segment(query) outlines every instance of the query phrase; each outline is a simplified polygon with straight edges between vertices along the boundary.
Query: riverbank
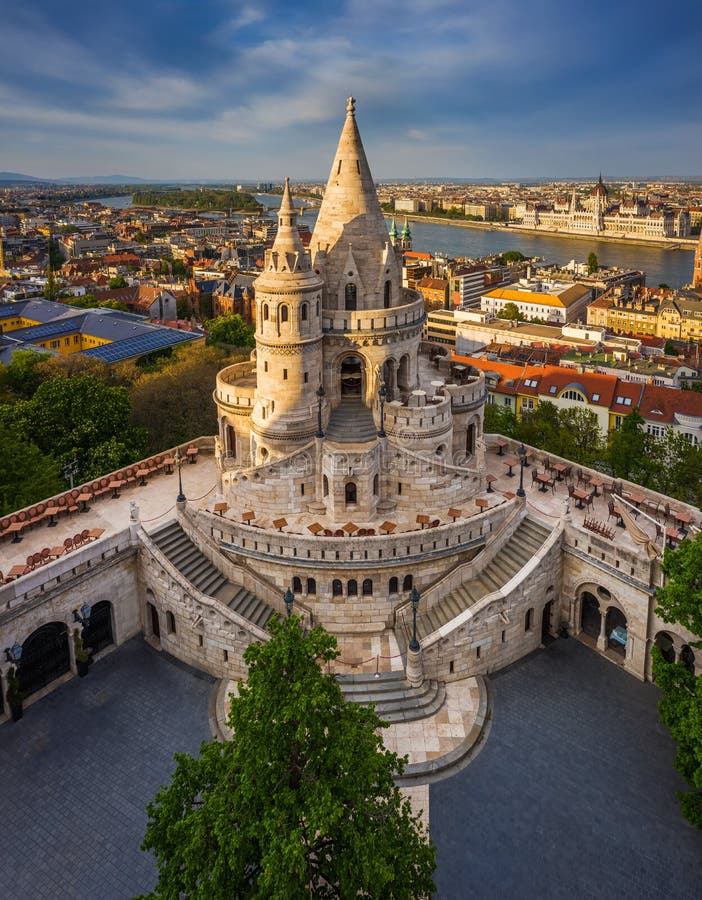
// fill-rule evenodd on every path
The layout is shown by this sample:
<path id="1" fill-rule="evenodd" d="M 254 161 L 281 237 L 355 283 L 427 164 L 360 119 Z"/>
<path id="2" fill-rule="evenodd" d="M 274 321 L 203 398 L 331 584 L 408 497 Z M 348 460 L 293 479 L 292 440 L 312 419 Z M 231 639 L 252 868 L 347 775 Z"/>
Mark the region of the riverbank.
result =
<path id="1" fill-rule="evenodd" d="M 685 239 L 681 238 L 649 239 L 639 236 L 611 235 L 604 233 L 588 233 L 557 231 L 545 229 L 535 229 L 516 224 L 506 224 L 491 222 L 453 219 L 440 217 L 422 216 L 403 213 L 395 218 L 405 218 L 412 221 L 479 229 L 503 234 L 514 233 L 521 233 L 531 236 L 586 240 L 592 243 L 593 241 L 634 245 L 670 250 L 676 249 L 689 250 L 695 250 L 699 241 L 695 238 Z"/>

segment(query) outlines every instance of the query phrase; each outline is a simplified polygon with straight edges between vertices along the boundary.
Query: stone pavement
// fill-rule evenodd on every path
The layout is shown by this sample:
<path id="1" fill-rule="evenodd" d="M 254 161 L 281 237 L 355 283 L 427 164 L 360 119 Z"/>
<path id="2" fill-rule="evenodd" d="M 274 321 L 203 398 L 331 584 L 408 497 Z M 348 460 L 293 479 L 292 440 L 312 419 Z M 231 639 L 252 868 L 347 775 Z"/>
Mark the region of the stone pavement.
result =
<path id="1" fill-rule="evenodd" d="M 201 742 L 211 737 L 208 721 L 208 702 L 214 680 L 174 662 L 136 638 L 96 662 L 85 679 L 74 678 L 31 707 L 20 722 L 0 726 L 0 792 L 3 814 L 0 878 L 2 896 L 8 900 L 33 900 L 37 898 L 95 900 L 122 900 L 154 887 L 157 868 L 151 856 L 139 850 L 146 824 L 146 806 L 161 785 L 169 782 L 175 752 L 197 753 Z"/>
<path id="2" fill-rule="evenodd" d="M 702 832 L 687 824 L 679 812 L 675 794 L 685 784 L 672 767 L 674 748 L 667 729 L 659 723 L 656 708 L 660 695 L 654 686 L 639 682 L 575 640 L 559 640 L 493 677 L 492 729 L 482 752 L 465 770 L 430 787 L 432 836 L 437 846 L 436 896 L 439 900 L 561 898 L 691 898 L 699 895 L 702 882 Z"/>

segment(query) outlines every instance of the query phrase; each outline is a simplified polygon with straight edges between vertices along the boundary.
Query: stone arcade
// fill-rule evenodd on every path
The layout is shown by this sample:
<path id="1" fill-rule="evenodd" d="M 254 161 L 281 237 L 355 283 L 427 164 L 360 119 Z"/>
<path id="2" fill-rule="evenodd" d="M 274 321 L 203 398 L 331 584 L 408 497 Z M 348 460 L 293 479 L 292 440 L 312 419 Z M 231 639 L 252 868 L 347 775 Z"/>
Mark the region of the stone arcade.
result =
<path id="1" fill-rule="evenodd" d="M 543 493 L 529 477 L 528 501 L 510 489 L 520 479 L 515 445 L 483 433 L 485 375 L 473 369 L 439 369 L 419 350 L 425 309 L 420 293 L 402 286 L 399 252 L 390 240 L 356 123 L 354 99 L 350 100 L 309 253 L 301 246 L 289 183 L 285 184 L 275 241 L 256 284 L 256 347 L 249 361 L 220 371 L 214 393 L 220 433 L 198 441 L 203 455 L 214 450 L 218 494 L 176 503 L 175 517 L 114 526 L 103 538 L 0 587 L 0 647 L 9 648 L 0 671 L 4 685 L 13 645 L 51 659 L 38 681 L 49 686 L 76 665 L 67 637 L 82 602 L 99 606 L 105 641 L 120 644 L 139 631 L 176 657 L 226 680 L 244 675 L 243 652 L 249 642 L 268 639 L 265 624 L 274 612 L 285 615 L 284 593 L 307 625 L 322 624 L 340 639 L 339 672 L 406 673 L 410 685 L 438 684 L 496 671 L 567 628 L 643 680 L 648 675 L 652 642 L 700 670 L 683 629 L 671 630 L 655 617 L 654 589 L 661 580 L 658 523 L 649 515 L 650 541 L 646 549 L 618 530 L 614 541 L 585 528 L 583 518 L 560 496 Z M 419 592 L 417 630 L 421 651 L 411 652 L 413 590 Z M 677 504 L 687 515 L 688 528 L 699 528 L 700 511 Z M 535 450 L 529 460 L 534 469 L 547 461 Z M 170 480 L 164 510 L 176 493 Z M 667 500 L 645 493 L 656 508 Z"/>

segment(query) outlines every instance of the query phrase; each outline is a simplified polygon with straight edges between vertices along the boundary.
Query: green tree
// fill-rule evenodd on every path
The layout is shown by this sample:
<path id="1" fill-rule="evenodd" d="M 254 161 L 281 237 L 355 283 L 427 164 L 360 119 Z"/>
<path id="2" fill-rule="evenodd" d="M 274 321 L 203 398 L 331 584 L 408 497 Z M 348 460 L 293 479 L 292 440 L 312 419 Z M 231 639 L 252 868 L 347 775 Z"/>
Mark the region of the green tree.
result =
<path id="1" fill-rule="evenodd" d="M 572 407 L 558 410 L 558 434 L 560 446 L 556 452 L 560 455 L 575 462 L 588 465 L 604 456 L 605 445 L 596 413 L 591 410 L 577 407 Z"/>
<path id="2" fill-rule="evenodd" d="M 334 677 L 323 673 L 320 665 L 337 657 L 336 639 L 319 627 L 304 635 L 297 617 L 270 623 L 271 641 L 250 645 L 243 656 L 249 667 L 248 682 L 240 685 L 239 697 L 232 700 L 229 722 L 235 738 L 202 744 L 198 760 L 180 753 L 170 786 L 161 790 L 147 809 L 149 820 L 142 849 L 154 851 L 160 875 L 153 897 L 187 896 L 193 898 L 244 897 L 284 900 L 307 897 L 429 897 L 433 892 L 434 849 L 424 829 L 393 781 L 404 761 L 384 748 L 378 730 L 382 723 L 372 709 L 346 702 Z"/>
<path id="3" fill-rule="evenodd" d="M 507 264 L 524 261 L 526 258 L 520 251 L 516 250 L 509 250 L 502 254 L 503 261 Z"/>
<path id="4" fill-rule="evenodd" d="M 650 441 L 644 430 L 644 421 L 638 412 L 638 408 L 634 408 L 631 413 L 622 420 L 621 426 L 610 434 L 608 456 L 611 469 L 614 475 L 619 478 L 628 479 L 645 483 L 639 479 L 646 475 L 645 463 L 647 450 Z"/>
<path id="5" fill-rule="evenodd" d="M 232 314 L 211 319 L 205 323 L 210 342 L 217 344 L 223 344 L 235 347 L 251 348 L 255 345 L 254 330 L 253 326 L 247 324 L 239 314 Z"/>
<path id="6" fill-rule="evenodd" d="M 549 449 L 553 452 L 557 452 L 560 426 L 558 408 L 552 403 L 548 401 L 541 401 L 537 409 L 523 413 L 518 429 L 518 437 L 527 444 L 544 449 Z"/>
<path id="7" fill-rule="evenodd" d="M 597 272 L 599 266 L 598 255 L 593 251 L 591 251 L 588 256 L 587 263 L 588 274 L 591 275 Z"/>
<path id="8" fill-rule="evenodd" d="M 667 340 L 664 345 L 664 353 L 669 356 L 673 356 L 677 355 L 677 350 L 676 346 L 673 341 Z"/>
<path id="9" fill-rule="evenodd" d="M 518 321 L 525 321 L 526 317 L 519 309 L 517 305 L 513 302 L 507 302 L 502 310 L 497 313 L 497 316 L 502 319 Z"/>
<path id="10" fill-rule="evenodd" d="M 498 434 L 508 437 L 516 437 L 518 430 L 518 421 L 513 411 L 509 408 L 492 403 L 487 403 L 484 408 L 484 422 L 483 429 L 486 434 Z"/>
<path id="11" fill-rule="evenodd" d="M 109 288 L 114 290 L 123 288 L 128 287 L 128 283 L 125 278 L 121 275 L 117 275 L 109 279 Z"/>
<path id="12" fill-rule="evenodd" d="M 665 585 L 656 589 L 657 612 L 665 622 L 678 622 L 696 635 L 702 636 L 702 532 L 698 532 L 694 539 L 684 539 L 677 550 L 666 549 L 661 567 L 666 579 Z M 702 641 L 698 641 L 694 646 L 702 647 Z"/>
<path id="13" fill-rule="evenodd" d="M 0 443 L 0 515 L 4 515 L 59 492 L 65 487 L 59 465 L 53 458 L 42 453 L 36 445 L 30 441 L 20 428 L 3 421 L 4 417 L 0 417 L 2 436 Z"/>
<path id="14" fill-rule="evenodd" d="M 0 366 L 1 380 L 14 394 L 23 399 L 29 399 L 43 379 L 41 369 L 41 363 L 50 358 L 49 354 L 38 352 L 34 350 L 18 350 L 13 355 L 8 366 Z"/>
<path id="15" fill-rule="evenodd" d="M 46 280 L 44 288 L 44 297 L 49 300 L 56 300 L 59 294 L 60 288 L 60 280 L 50 262 L 46 269 Z"/>

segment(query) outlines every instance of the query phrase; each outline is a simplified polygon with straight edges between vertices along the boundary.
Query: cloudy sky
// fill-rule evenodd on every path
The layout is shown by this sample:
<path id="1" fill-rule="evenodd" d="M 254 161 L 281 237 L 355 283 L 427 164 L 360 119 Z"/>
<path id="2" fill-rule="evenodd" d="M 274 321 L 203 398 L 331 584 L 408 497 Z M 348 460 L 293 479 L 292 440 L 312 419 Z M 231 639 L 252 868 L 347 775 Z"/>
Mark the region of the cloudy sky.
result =
<path id="1" fill-rule="evenodd" d="M 24 0 L 4 5 L 0 28 L 0 169 L 48 177 L 121 173 L 148 178 L 296 179 L 326 178 L 349 94 L 357 97 L 357 117 L 375 177 L 510 177 L 609 174 L 702 174 L 702 2 L 693 0 L 664 4 L 650 0 L 351 0 L 255 0 Z"/>

